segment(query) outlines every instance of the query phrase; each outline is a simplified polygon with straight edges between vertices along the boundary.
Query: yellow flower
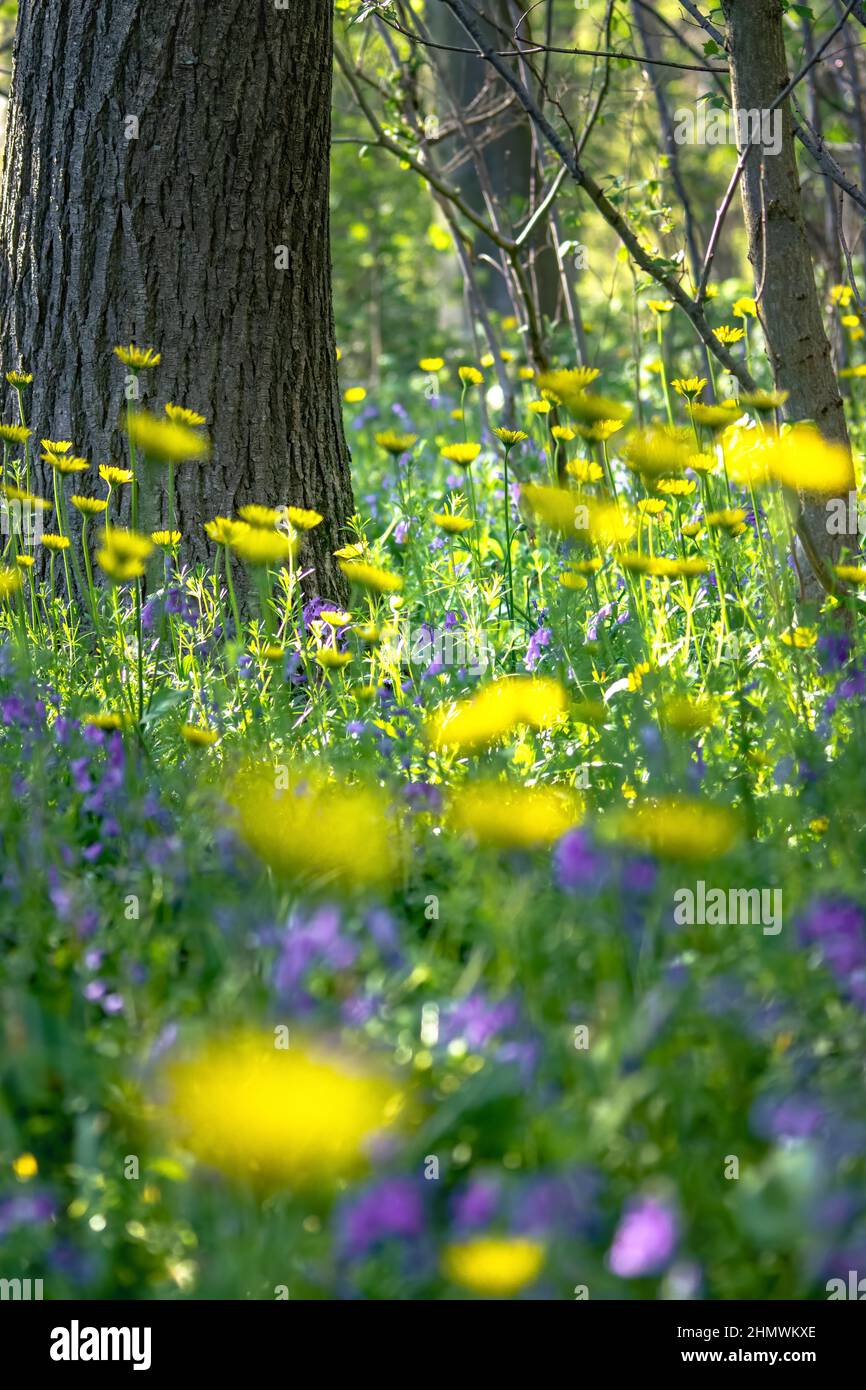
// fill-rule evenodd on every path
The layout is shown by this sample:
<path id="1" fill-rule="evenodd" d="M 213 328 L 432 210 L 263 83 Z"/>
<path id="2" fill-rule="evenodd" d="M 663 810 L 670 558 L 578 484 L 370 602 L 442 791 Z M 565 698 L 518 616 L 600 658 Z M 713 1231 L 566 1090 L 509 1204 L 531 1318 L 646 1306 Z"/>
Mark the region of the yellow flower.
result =
<path id="1" fill-rule="evenodd" d="M 831 288 L 830 294 L 831 302 L 838 307 L 847 308 L 851 303 L 853 296 L 853 291 L 850 286 L 836 285 Z"/>
<path id="2" fill-rule="evenodd" d="M 746 515 L 745 511 L 736 508 L 707 512 L 703 518 L 703 524 L 709 529 L 715 529 L 728 531 L 739 535 L 745 528 L 744 524 Z"/>
<path id="3" fill-rule="evenodd" d="M 695 400 L 703 391 L 707 384 L 707 379 L 695 376 L 687 379 L 676 379 L 672 380 L 671 384 L 676 391 L 685 398 L 689 400 Z"/>
<path id="4" fill-rule="evenodd" d="M 566 464 L 566 472 L 580 483 L 592 483 L 600 480 L 603 476 L 603 470 L 600 465 L 593 461 L 585 459 L 571 459 Z"/>
<path id="5" fill-rule="evenodd" d="M 483 373 L 473 366 L 463 365 L 458 368 L 458 375 L 464 386 L 480 386 L 484 380 Z"/>
<path id="6" fill-rule="evenodd" d="M 742 340 L 745 335 L 745 331 L 740 328 L 736 328 L 726 325 L 724 325 L 714 331 L 714 335 L 721 344 L 732 345 Z"/>
<path id="7" fill-rule="evenodd" d="M 245 1032 L 209 1042 L 195 1057 L 168 1065 L 165 1077 L 169 1090 L 167 1117 L 183 1143 L 199 1160 L 229 1174 L 270 1185 L 294 1187 L 330 1183 L 363 1167 L 371 1139 L 394 1120 L 402 1098 L 397 1086 L 383 1075 L 342 1055 L 298 1042 L 290 1035 L 290 1047 L 277 1047 L 274 1034 Z"/>
<path id="8" fill-rule="evenodd" d="M 535 375 L 535 369 L 527 365 L 519 367 L 518 372 L 519 379 L 526 381 L 530 381 L 534 379 Z"/>
<path id="9" fill-rule="evenodd" d="M 442 370 L 444 366 L 444 359 L 440 357 L 425 357 L 420 360 L 418 366 L 423 372 L 435 374 Z"/>
<path id="10" fill-rule="evenodd" d="M 76 495 L 70 497 L 71 505 L 82 514 L 94 515 L 99 514 L 105 511 L 107 507 L 107 502 L 103 499 L 98 499 Z"/>
<path id="11" fill-rule="evenodd" d="M 556 723 L 567 710 L 567 693 L 558 681 L 528 676 L 506 676 L 488 684 L 466 699 L 444 705 L 428 720 L 425 733 L 429 743 L 438 748 L 447 746 L 463 751 L 479 749 L 502 738 L 519 726 L 524 724 L 536 728 L 546 728 Z"/>
<path id="12" fill-rule="evenodd" d="M 570 490 L 534 484 L 525 484 L 520 494 L 540 524 L 570 539 L 582 538 L 600 546 L 613 546 L 625 543 L 634 532 L 634 523 L 630 513 L 611 502 L 600 501 Z"/>
<path id="13" fill-rule="evenodd" d="M 508 448 L 526 440 L 528 436 L 526 432 L 519 430 L 513 430 L 500 427 L 493 429 L 493 432 L 500 441 Z"/>
<path id="14" fill-rule="evenodd" d="M 596 556 L 579 561 L 572 561 L 569 566 L 575 573 L 584 574 L 597 573 L 602 567 L 603 562 L 600 557 Z"/>
<path id="15" fill-rule="evenodd" d="M 161 360 L 160 354 L 151 348 L 140 349 L 131 343 L 128 347 L 117 346 L 112 350 L 122 363 L 135 371 L 157 367 Z"/>
<path id="16" fill-rule="evenodd" d="M 475 1236 L 464 1242 L 450 1244 L 445 1249 L 442 1264 L 443 1274 L 454 1283 L 475 1293 L 500 1298 L 511 1297 L 536 1280 L 544 1264 L 546 1248 L 538 1242 L 521 1237 Z"/>
<path id="17" fill-rule="evenodd" d="M 577 431 L 581 437 L 592 442 L 606 442 L 616 433 L 624 427 L 625 419 L 599 419 L 590 425 L 577 425 Z"/>
<path id="18" fill-rule="evenodd" d="M 17 501 L 39 510 L 50 510 L 53 505 L 50 501 L 33 494 L 12 484 L 5 484 L 0 489 L 8 501 Z"/>
<path id="19" fill-rule="evenodd" d="M 849 452 L 844 446 L 826 441 L 812 425 L 795 425 L 773 441 L 767 452 L 767 464 L 770 474 L 779 482 L 794 489 L 821 494 L 844 494 L 856 487 L 854 471 Z"/>
<path id="20" fill-rule="evenodd" d="M 745 296 L 736 300 L 732 309 L 732 313 L 734 317 L 744 319 L 748 317 L 757 318 L 757 304 L 755 299 L 750 297 Z"/>
<path id="21" fill-rule="evenodd" d="M 34 559 L 31 555 L 21 554 L 16 557 L 16 564 L 23 570 L 27 570 L 33 567 L 34 563 Z"/>
<path id="22" fill-rule="evenodd" d="M 697 403 L 692 408 L 692 415 L 695 422 L 714 430 L 721 430 L 729 427 L 739 411 L 739 401 L 724 401 L 714 406 Z"/>
<path id="23" fill-rule="evenodd" d="M 417 435 L 409 434 L 399 434 L 393 431 L 386 431 L 375 434 L 374 438 L 377 445 L 391 455 L 396 456 L 410 451 L 417 441 Z"/>
<path id="24" fill-rule="evenodd" d="M 12 1165 L 13 1172 L 18 1182 L 26 1182 L 38 1175 L 38 1163 L 33 1153 L 25 1152 L 14 1159 Z"/>
<path id="25" fill-rule="evenodd" d="M 463 533 L 473 526 L 473 521 L 469 516 L 453 513 L 432 513 L 432 519 L 434 523 L 448 534 L 455 535 Z"/>
<path id="26" fill-rule="evenodd" d="M 540 373 L 538 377 L 538 387 L 543 392 L 549 392 L 570 410 L 573 402 L 583 395 L 587 387 L 595 381 L 600 374 L 599 369 L 586 367 L 572 369 L 558 369 Z"/>
<path id="27" fill-rule="evenodd" d="M 8 599 L 22 587 L 22 576 L 18 569 L 7 568 L 0 566 L 0 600 L 4 599 Z"/>
<path id="28" fill-rule="evenodd" d="M 770 413 L 781 407 L 788 400 L 789 392 L 785 391 L 771 391 L 758 390 L 758 391 L 741 396 L 740 401 L 741 405 L 761 413 Z"/>
<path id="29" fill-rule="evenodd" d="M 102 534 L 103 548 L 96 552 L 96 560 L 102 570 L 113 580 L 119 584 L 140 576 L 145 572 L 145 562 L 153 550 L 153 544 L 150 538 L 133 532 L 107 526 Z"/>
<path id="30" fill-rule="evenodd" d="M 365 546 L 361 543 L 357 543 L 344 546 L 333 552 L 334 556 L 339 559 L 352 560 L 361 558 L 365 553 Z"/>
<path id="31" fill-rule="evenodd" d="M 313 510 L 289 506 L 284 509 L 286 517 L 296 531 L 308 531 L 313 529 L 323 521 L 322 515 Z"/>
<path id="32" fill-rule="evenodd" d="M 105 574 L 116 583 L 125 583 L 142 576 L 145 572 L 145 564 L 139 559 L 122 559 L 110 550 L 101 549 L 96 552 L 96 561 Z"/>
<path id="33" fill-rule="evenodd" d="M 247 844 L 280 876 L 346 887 L 384 886 L 395 876 L 398 866 L 387 801 L 378 787 L 326 781 L 316 774 L 295 777 L 293 784 L 283 789 L 272 765 L 261 765 L 241 773 L 229 791 L 228 800 L 238 813 L 240 834 Z"/>
<path id="34" fill-rule="evenodd" d="M 344 401 L 349 404 L 356 404 L 362 402 L 366 397 L 367 393 L 365 388 L 361 387 L 350 387 L 344 393 Z"/>
<path id="35" fill-rule="evenodd" d="M 250 529 L 247 523 L 224 517 L 219 516 L 203 524 L 208 538 L 218 544 L 229 545 L 236 536 Z"/>
<path id="36" fill-rule="evenodd" d="M 351 615 L 341 610 L 334 609 L 332 610 L 322 610 L 319 615 L 320 620 L 334 627 L 345 627 L 351 623 Z"/>
<path id="37" fill-rule="evenodd" d="M 112 731 L 127 727 L 131 722 L 131 716 L 127 713 L 105 712 L 100 712 L 85 716 L 84 721 L 87 725 L 106 731 Z"/>
<path id="38" fill-rule="evenodd" d="M 861 566 L 843 565 L 836 565 L 834 568 L 837 576 L 844 581 L 854 584 L 861 584 L 866 583 L 866 568 Z"/>
<path id="39" fill-rule="evenodd" d="M 842 325 L 848 328 L 855 328 L 859 326 L 860 320 L 856 314 L 846 314 L 841 317 L 840 321 Z"/>
<path id="40" fill-rule="evenodd" d="M 51 533 L 43 533 L 41 537 L 41 543 L 49 549 L 56 551 L 60 551 L 69 547 L 70 542 L 68 537 Z"/>
<path id="41" fill-rule="evenodd" d="M 25 443 L 32 435 L 32 431 L 27 427 L 20 425 L 0 423 L 0 439 L 8 443 L 21 444 Z"/>
<path id="42" fill-rule="evenodd" d="M 612 816 L 609 823 L 603 821 L 604 832 L 616 839 L 664 859 L 709 860 L 720 857 L 729 851 L 739 838 L 740 830 L 736 816 L 730 810 L 695 799 L 669 797 L 643 803 L 630 811 Z"/>
<path id="43" fill-rule="evenodd" d="M 468 442 L 466 443 L 457 443 L 445 446 L 440 451 L 443 458 L 461 467 L 468 468 L 479 456 L 481 449 L 481 444 Z"/>
<path id="44" fill-rule="evenodd" d="M 688 496 L 696 491 L 697 484 L 692 480 L 682 478 L 668 479 L 654 479 L 653 486 L 656 491 L 667 496 Z M 689 467 L 694 466 L 690 461 Z"/>
<path id="45" fill-rule="evenodd" d="M 644 430 L 635 430 L 630 434 L 623 452 L 623 457 L 629 467 L 648 478 L 670 473 L 682 472 L 687 468 L 694 446 L 688 432 L 666 426 L 653 426 Z"/>
<path id="46" fill-rule="evenodd" d="M 797 649 L 810 649 L 817 643 L 817 630 L 811 627 L 797 626 L 781 634 L 782 643 Z"/>
<path id="47" fill-rule="evenodd" d="M 320 647 L 315 654 L 315 660 L 324 670 L 339 670 L 345 668 L 352 660 L 351 652 L 343 652 L 331 647 Z"/>
<path id="48" fill-rule="evenodd" d="M 130 440 L 147 457 L 158 461 L 177 463 L 209 456 L 211 443 L 205 434 L 168 419 L 159 418 L 144 411 L 127 412 L 124 428 Z"/>
<path id="49" fill-rule="evenodd" d="M 712 700 L 704 699 L 695 701 L 684 697 L 669 697 L 662 704 L 663 719 L 676 731 L 688 735 L 693 735 L 713 726 L 718 720 L 718 708 Z"/>
<path id="50" fill-rule="evenodd" d="M 173 404 L 168 402 L 165 406 L 165 413 L 172 422 L 192 428 L 204 425 L 206 417 L 190 409 Z"/>
<path id="51" fill-rule="evenodd" d="M 708 573 L 710 568 L 709 562 L 702 558 L 682 559 L 672 559 L 664 557 L 656 557 L 635 553 L 620 556 L 620 562 L 624 568 L 631 572 L 644 574 L 656 577 L 672 579 L 696 577 Z"/>
<path id="52" fill-rule="evenodd" d="M 122 485 L 131 483 L 133 476 L 131 470 L 126 469 L 109 465 L 100 465 L 99 470 L 99 477 L 110 486 L 115 485 Z"/>
<path id="53" fill-rule="evenodd" d="M 43 438 L 40 442 L 43 450 L 47 453 L 57 455 L 68 453 L 73 447 L 72 441 L 53 441 Z"/>
<path id="54" fill-rule="evenodd" d="M 642 500 L 637 503 L 638 512 L 643 516 L 653 518 L 657 517 L 664 513 L 667 507 L 667 503 L 663 499 L 657 498 L 651 498 Z"/>
<path id="55" fill-rule="evenodd" d="M 194 746 L 205 747 L 211 746 L 217 742 L 218 736 L 215 731 L 203 726 L 184 723 L 181 727 L 180 733 L 187 743 Z"/>
<path id="56" fill-rule="evenodd" d="M 551 428 L 551 435 L 557 440 L 561 442 L 571 442 L 575 437 L 575 431 L 569 427 L 560 425 L 553 425 Z"/>
<path id="57" fill-rule="evenodd" d="M 588 580 L 584 577 L 572 571 L 563 571 L 559 576 L 559 581 L 561 586 L 571 591 L 579 591 L 588 587 Z"/>
<path id="58" fill-rule="evenodd" d="M 151 533 L 151 539 L 157 547 L 172 549 L 179 545 L 181 538 L 181 533 L 178 531 L 159 530 Z"/>
<path id="59" fill-rule="evenodd" d="M 663 301 L 652 299 L 647 301 L 647 306 L 651 312 L 657 315 L 666 314 L 670 313 L 674 307 L 674 301 Z"/>
<path id="60" fill-rule="evenodd" d="M 373 565 L 354 560 L 352 561 L 339 561 L 339 568 L 349 581 L 363 588 L 382 593 L 391 593 L 399 591 L 403 586 L 402 577 Z"/>
<path id="61" fill-rule="evenodd" d="M 247 504 L 238 508 L 238 514 L 243 520 L 251 525 L 261 528 L 274 529 L 279 521 L 281 514 L 279 510 L 256 504 Z"/>
<path id="62" fill-rule="evenodd" d="M 101 539 L 104 545 L 121 558 L 138 559 L 146 560 L 153 551 L 153 544 L 149 537 L 130 530 L 107 526 L 102 533 Z"/>
<path id="63" fill-rule="evenodd" d="M 528 402 L 527 408 L 536 415 L 545 415 L 551 412 L 552 406 L 550 401 L 546 399 L 539 399 Z"/>
<path id="64" fill-rule="evenodd" d="M 448 820 L 453 829 L 470 836 L 481 844 L 500 849 L 527 850 L 551 844 L 582 819 L 583 810 L 581 800 L 572 790 L 561 787 L 511 785 L 492 779 L 484 779 L 467 784 L 452 794 L 448 810 Z"/>
<path id="65" fill-rule="evenodd" d="M 288 564 L 296 552 L 296 543 L 281 532 L 264 530 L 257 527 L 248 526 L 242 531 L 237 531 L 229 538 L 228 543 L 232 550 L 243 563 L 255 568 Z"/>
<path id="66" fill-rule="evenodd" d="M 32 384 L 34 378 L 32 374 L 21 370 L 13 370 L 6 373 L 6 380 L 14 389 L 19 390 L 28 385 Z"/>
<path id="67" fill-rule="evenodd" d="M 56 472 L 66 475 L 84 471 L 89 467 L 88 461 L 82 457 L 74 457 L 59 455 L 44 454 L 42 457 L 44 462 L 48 463 Z"/>

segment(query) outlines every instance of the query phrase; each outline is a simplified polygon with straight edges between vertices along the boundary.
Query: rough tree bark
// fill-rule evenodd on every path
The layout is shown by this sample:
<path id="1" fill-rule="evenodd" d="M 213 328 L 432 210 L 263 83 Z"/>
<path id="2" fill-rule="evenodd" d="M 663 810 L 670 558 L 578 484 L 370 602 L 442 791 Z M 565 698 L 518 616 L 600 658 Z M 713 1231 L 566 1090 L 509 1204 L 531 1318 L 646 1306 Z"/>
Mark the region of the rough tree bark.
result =
<path id="1" fill-rule="evenodd" d="M 124 369 L 111 347 L 132 341 L 161 350 L 161 366 L 141 376 L 143 402 L 159 409 L 169 400 L 205 413 L 215 448 L 210 462 L 183 465 L 178 474 L 178 519 L 184 534 L 183 559 L 200 560 L 212 553 L 201 524 L 248 501 L 313 507 L 326 517 L 304 551 L 323 593 L 342 591 L 332 554 L 353 500 L 340 406 L 331 300 L 328 209 L 332 35 L 332 0 L 134 0 L 20 0 L 0 215 L 0 347 L 4 371 L 23 363 L 35 376 L 30 411 L 37 437 L 68 438 L 95 463 L 124 461 L 117 426 L 124 404 Z"/>
<path id="2" fill-rule="evenodd" d="M 741 186 L 751 261 L 759 297 L 759 311 L 777 388 L 790 393 L 783 412 L 788 419 L 813 419 L 826 438 L 849 445 L 844 410 L 822 318 L 802 209 L 789 102 L 780 107 L 783 135 L 780 153 L 766 155 L 755 145 L 745 166 Z M 782 25 L 782 0 L 722 0 L 727 26 L 734 110 L 767 112 L 789 81 Z M 817 597 L 831 578 L 831 566 L 838 557 L 843 538 L 828 535 L 826 499 L 803 495 L 801 537 L 807 551 L 814 545 L 810 565 L 799 564 L 806 597 Z"/>

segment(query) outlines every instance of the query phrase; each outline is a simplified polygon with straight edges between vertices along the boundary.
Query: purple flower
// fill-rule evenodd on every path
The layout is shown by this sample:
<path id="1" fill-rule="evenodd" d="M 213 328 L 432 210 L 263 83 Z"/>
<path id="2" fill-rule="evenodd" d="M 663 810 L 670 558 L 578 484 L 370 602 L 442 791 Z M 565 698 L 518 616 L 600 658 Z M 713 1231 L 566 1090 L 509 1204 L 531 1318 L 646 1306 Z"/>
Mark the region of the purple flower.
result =
<path id="1" fill-rule="evenodd" d="M 858 1004 L 866 1005 L 866 919 L 860 906 L 849 900 L 837 898 L 815 900 L 798 920 L 797 925 L 799 938 L 803 945 L 817 947 L 824 961 L 840 985 Z"/>
<path id="2" fill-rule="evenodd" d="M 427 811 L 436 812 L 441 808 L 442 800 L 442 795 L 439 787 L 422 780 L 418 780 L 407 783 L 403 788 L 403 794 L 411 809 L 418 812 Z"/>
<path id="3" fill-rule="evenodd" d="M 583 829 L 575 829 L 567 832 L 558 843 L 554 851 L 554 871 L 557 884 L 563 891 L 574 892 L 585 890 L 596 892 L 603 886 L 607 871 L 606 859 L 593 848 L 588 834 Z"/>
<path id="4" fill-rule="evenodd" d="M 620 1220 L 607 1259 L 609 1268 L 620 1278 L 636 1278 L 658 1273 L 670 1260 L 675 1250 L 678 1237 L 678 1224 L 675 1214 L 671 1208 L 655 1198 L 641 1198 L 627 1206 Z"/>
<path id="5" fill-rule="evenodd" d="M 19 1226 L 38 1224 L 52 1219 L 56 1211 L 56 1203 L 47 1193 L 28 1193 L 13 1196 L 0 1204 L 0 1238 L 5 1237 L 10 1231 Z"/>
<path id="6" fill-rule="evenodd" d="M 551 644 L 552 634 L 549 628 L 541 626 L 530 637 L 524 664 L 526 670 L 534 672 L 541 660 L 543 650 Z"/>
<path id="7" fill-rule="evenodd" d="M 441 1040 L 446 1043 L 457 1038 L 463 1038 L 470 1049 L 476 1050 L 484 1047 L 498 1034 L 514 1026 L 518 1020 L 518 1010 L 515 1002 L 507 999 L 493 1003 L 488 1002 L 479 992 L 468 996 L 453 1006 L 444 1022 Z"/>
<path id="8" fill-rule="evenodd" d="M 424 1231 L 424 1208 L 418 1184 L 407 1178 L 387 1178 L 346 1202 L 338 1214 L 337 1223 L 337 1241 L 343 1255 L 351 1259 L 360 1259 L 381 1242 L 391 1239 L 411 1240 L 419 1237 Z"/>
<path id="9" fill-rule="evenodd" d="M 404 519 L 398 523 L 394 531 L 393 536 L 395 544 L 400 545 L 405 545 L 409 536 L 410 529 L 409 522 Z"/>
<path id="10" fill-rule="evenodd" d="M 815 1098 L 806 1094 L 793 1094 L 786 1096 L 766 1096 L 759 1099 L 753 1108 L 751 1116 L 752 1127 L 762 1138 L 776 1140 L 802 1140 L 816 1137 L 822 1133 L 828 1120 L 828 1112 L 822 1103 Z"/>
<path id="11" fill-rule="evenodd" d="M 494 1179 L 475 1179 L 460 1189 L 454 1196 L 452 1206 L 452 1218 L 454 1226 L 461 1230 L 476 1229 L 487 1225 L 492 1221 L 498 1206 L 500 1194 L 499 1184 Z"/>
<path id="12" fill-rule="evenodd" d="M 333 906 L 322 906 L 308 920 L 292 919 L 284 935 L 274 974 L 274 985 L 281 995 L 291 994 L 302 982 L 311 968 L 317 964 L 325 964 L 338 971 L 350 968 L 357 956 L 357 945 L 341 934 L 341 922 L 339 910 Z"/>

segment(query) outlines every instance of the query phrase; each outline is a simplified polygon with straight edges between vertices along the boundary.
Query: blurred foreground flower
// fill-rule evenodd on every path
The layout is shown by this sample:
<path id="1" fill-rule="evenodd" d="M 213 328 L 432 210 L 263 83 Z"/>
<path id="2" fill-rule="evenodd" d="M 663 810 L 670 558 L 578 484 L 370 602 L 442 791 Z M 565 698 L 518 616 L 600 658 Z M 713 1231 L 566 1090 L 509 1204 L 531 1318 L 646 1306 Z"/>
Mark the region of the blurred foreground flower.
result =
<path id="1" fill-rule="evenodd" d="M 505 849 L 524 850 L 551 844 L 582 819 L 583 813 L 582 801 L 573 790 L 562 787 L 536 786 L 509 786 L 501 781 L 486 779 L 461 787 L 451 798 L 448 818 L 453 828 L 468 834 L 482 844 Z"/>
<path id="2" fill-rule="evenodd" d="M 622 1278 L 639 1278 L 659 1272 L 670 1260 L 676 1247 L 678 1233 L 676 1216 L 668 1206 L 653 1198 L 645 1198 L 629 1206 L 624 1213 L 618 1227 L 607 1259 L 612 1272 Z"/>
<path id="3" fill-rule="evenodd" d="M 538 729 L 550 727 L 565 713 L 567 706 L 566 691 L 556 680 L 510 676 L 491 682 L 469 698 L 441 707 L 428 722 L 426 731 L 429 742 L 437 747 L 449 746 L 462 750 L 481 748 L 506 735 L 522 723 Z"/>
<path id="4" fill-rule="evenodd" d="M 304 1046 L 278 1049 L 272 1034 L 242 1033 L 209 1043 L 195 1058 L 170 1065 L 165 1072 L 170 1094 L 166 1114 L 179 1139 L 202 1161 L 230 1174 L 249 1177 L 272 1184 L 304 1185 L 326 1183 L 363 1165 L 371 1138 L 395 1120 L 403 1097 L 394 1082 L 347 1057 Z"/>
<path id="5" fill-rule="evenodd" d="M 739 826 L 735 814 L 726 808 L 687 798 L 662 798 L 641 804 L 634 809 L 614 816 L 610 824 L 604 823 L 604 832 L 620 842 L 640 848 L 662 858 L 696 860 L 716 858 L 726 853 L 739 839 Z"/>
<path id="6" fill-rule="evenodd" d="M 443 1273 L 453 1282 L 475 1293 L 498 1297 L 511 1297 L 536 1280 L 543 1266 L 545 1255 L 545 1248 L 540 1242 L 518 1237 L 479 1236 L 473 1239 L 447 1246 L 443 1258 Z"/>
<path id="7" fill-rule="evenodd" d="M 243 770 L 228 789 L 228 803 L 238 812 L 240 837 L 278 874 L 291 878 L 316 879 L 348 888 L 387 884 L 397 872 L 398 860 L 387 799 L 379 789 L 358 784 L 328 782 L 317 774 L 289 779 L 285 770 L 265 763 Z"/>

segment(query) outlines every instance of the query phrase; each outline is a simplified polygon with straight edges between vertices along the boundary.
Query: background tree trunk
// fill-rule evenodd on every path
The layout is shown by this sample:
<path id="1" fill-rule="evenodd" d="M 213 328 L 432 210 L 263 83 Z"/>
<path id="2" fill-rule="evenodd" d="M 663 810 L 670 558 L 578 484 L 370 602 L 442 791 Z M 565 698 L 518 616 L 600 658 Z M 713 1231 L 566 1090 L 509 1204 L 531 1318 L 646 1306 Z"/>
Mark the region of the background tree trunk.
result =
<path id="1" fill-rule="evenodd" d="M 847 425 L 822 318 L 803 215 L 788 101 L 781 106 L 783 137 L 781 152 L 764 156 L 756 145 L 747 161 L 741 185 L 749 245 L 749 257 L 760 297 L 758 311 L 766 338 L 777 389 L 790 392 L 783 412 L 788 419 L 813 419 L 826 438 L 848 445 Z M 728 32 L 733 107 L 738 111 L 767 111 L 789 81 L 782 26 L 783 8 L 780 0 L 723 0 Z M 811 566 L 800 565 L 806 596 L 817 597 L 821 590 L 813 568 L 827 575 L 841 548 L 841 538 L 827 534 L 826 499 L 803 496 L 801 540 L 815 548 Z"/>
<path id="2" fill-rule="evenodd" d="M 271 0 L 98 0 L 21 0 L 16 41 L 0 220 L 0 339 L 4 371 L 23 363 L 35 376 L 30 411 L 36 437 L 69 438 L 94 464 L 125 461 L 117 425 L 124 406 L 125 369 L 111 353 L 115 343 L 152 345 L 163 353 L 159 369 L 141 374 L 142 401 L 158 410 L 169 400 L 205 413 L 215 448 L 210 462 L 184 465 L 178 472 L 178 520 L 184 535 L 182 558 L 199 561 L 213 554 L 201 523 L 251 501 L 314 507 L 326 518 L 306 544 L 322 593 L 342 591 L 331 553 L 353 504 L 337 377 L 331 296 L 328 209 L 332 35 L 332 0 L 292 0 L 282 9 Z"/>

